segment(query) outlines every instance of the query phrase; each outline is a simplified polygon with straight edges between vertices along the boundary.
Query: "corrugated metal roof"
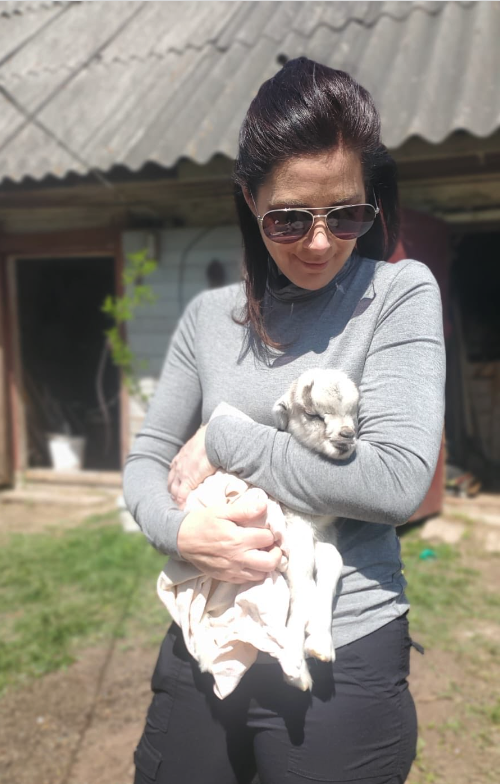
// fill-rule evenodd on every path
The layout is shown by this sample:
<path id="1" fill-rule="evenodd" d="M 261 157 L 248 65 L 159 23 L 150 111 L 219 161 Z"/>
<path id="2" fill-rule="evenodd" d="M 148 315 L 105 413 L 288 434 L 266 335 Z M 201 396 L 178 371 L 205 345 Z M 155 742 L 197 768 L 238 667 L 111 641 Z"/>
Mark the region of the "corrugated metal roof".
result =
<path id="1" fill-rule="evenodd" d="M 459 128 L 486 137 L 500 126 L 500 3 L 490 2 L 142 2 L 0 3 L 0 176 L 20 181 L 25 175 L 38 179 L 50 174 L 61 177 L 70 171 L 85 174 L 91 169 L 106 171 L 118 163 L 136 171 L 149 161 L 169 168 L 184 156 L 203 164 L 217 153 L 234 156 L 240 123 L 260 84 L 278 70 L 277 55 L 307 56 L 351 73 L 372 92 L 382 115 L 384 143 L 394 149 L 414 134 L 437 143 Z"/>

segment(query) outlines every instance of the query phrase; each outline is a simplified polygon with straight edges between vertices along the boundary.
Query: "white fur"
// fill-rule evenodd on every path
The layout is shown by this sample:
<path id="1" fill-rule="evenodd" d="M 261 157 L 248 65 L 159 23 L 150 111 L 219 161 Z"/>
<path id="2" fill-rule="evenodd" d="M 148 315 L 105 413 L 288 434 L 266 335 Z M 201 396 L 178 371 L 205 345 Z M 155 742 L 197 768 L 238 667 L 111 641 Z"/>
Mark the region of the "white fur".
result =
<path id="1" fill-rule="evenodd" d="M 299 514 L 281 504 L 285 516 L 288 559 L 283 558 L 281 569 L 289 585 L 290 605 L 286 630 L 287 634 L 286 647 L 281 663 L 285 678 L 289 683 L 305 691 L 312 687 L 312 679 L 305 660 L 307 655 L 325 661 L 333 661 L 335 657 L 332 635 L 332 605 L 342 567 L 342 559 L 336 547 L 335 515 L 316 516 Z M 289 432 L 305 446 L 332 459 L 345 460 L 351 456 L 356 446 L 357 410 L 359 395 L 356 386 L 342 371 L 330 369 L 313 369 L 303 373 L 274 405 L 273 412 L 278 428 Z M 211 418 L 225 414 L 237 415 L 249 421 L 248 416 L 222 402 L 214 411 Z"/>
<path id="2" fill-rule="evenodd" d="M 331 630 L 332 604 L 342 567 L 342 560 L 336 546 L 335 516 L 303 516 L 282 505 L 287 523 L 287 537 L 290 553 L 285 575 L 290 589 L 290 609 L 287 627 L 289 637 L 286 659 L 282 663 L 286 680 L 302 690 L 311 689 L 312 681 L 306 662 L 306 655 L 325 661 L 333 661 L 335 657 Z M 304 445 L 331 458 L 340 460 L 349 458 L 355 449 L 356 418 L 359 395 L 356 386 L 341 370 L 315 369 L 304 373 L 294 382 L 284 396 L 277 401 L 273 409 L 277 426 L 289 432 Z"/>

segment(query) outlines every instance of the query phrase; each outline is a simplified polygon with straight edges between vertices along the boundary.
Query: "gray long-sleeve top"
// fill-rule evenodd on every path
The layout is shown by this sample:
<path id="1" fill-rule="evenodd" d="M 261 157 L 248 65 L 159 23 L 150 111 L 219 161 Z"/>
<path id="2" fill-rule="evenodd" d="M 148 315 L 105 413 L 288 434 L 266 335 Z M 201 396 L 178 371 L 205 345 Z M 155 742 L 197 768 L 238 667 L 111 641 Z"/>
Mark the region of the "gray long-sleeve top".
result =
<path id="1" fill-rule="evenodd" d="M 231 315 L 240 313 L 245 298 L 240 284 L 205 292 L 189 304 L 171 342 L 156 395 L 126 464 L 124 479 L 125 501 L 150 542 L 161 551 L 175 555 L 178 529 L 185 515 L 174 503 L 167 490 L 168 469 L 176 452 L 222 400 L 249 414 L 254 423 L 229 416 L 214 418 L 206 432 L 207 453 L 212 464 L 237 474 L 298 511 L 338 515 L 338 545 L 345 564 L 333 612 L 334 641 L 337 647 L 372 632 L 408 609 L 396 526 L 406 521 L 420 504 L 433 478 L 443 429 L 445 362 L 440 293 L 433 275 L 425 265 L 408 259 L 395 264 L 363 259 L 354 254 L 328 286 L 313 292 L 277 282 L 266 294 L 264 305 L 269 333 L 286 345 L 280 352 L 261 351 L 248 337 L 247 329 L 235 323 Z M 305 369 L 330 366 L 344 370 L 361 389 L 357 451 L 349 461 L 336 461 L 312 452 L 273 426 L 272 404 Z"/>

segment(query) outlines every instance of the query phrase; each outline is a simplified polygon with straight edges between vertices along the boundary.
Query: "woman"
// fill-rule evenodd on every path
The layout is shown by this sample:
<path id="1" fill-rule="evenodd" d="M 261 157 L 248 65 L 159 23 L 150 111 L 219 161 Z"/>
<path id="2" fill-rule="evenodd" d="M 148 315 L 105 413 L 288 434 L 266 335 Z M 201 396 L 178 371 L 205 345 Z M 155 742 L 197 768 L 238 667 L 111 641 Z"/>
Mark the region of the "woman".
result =
<path id="1" fill-rule="evenodd" d="M 297 511 L 340 516 L 338 544 L 345 565 L 333 610 L 333 632 L 337 658 L 333 665 L 312 661 L 313 692 L 303 693 L 284 683 L 278 665 L 260 658 L 226 701 L 214 697 L 210 675 L 202 674 L 186 652 L 178 627 L 172 626 L 164 641 L 152 682 L 154 696 L 136 755 L 136 782 L 188 782 L 192 784 L 249 784 L 257 771 L 263 784 L 314 781 L 396 784 L 405 781 L 416 750 L 416 717 L 407 682 L 410 644 L 404 579 L 395 527 L 408 519 L 424 497 L 433 476 L 443 425 L 444 357 L 440 297 L 434 277 L 422 263 L 408 260 L 387 265 L 398 235 L 396 167 L 379 139 L 380 121 L 370 95 L 345 74 L 301 58 L 288 63 L 275 77 L 263 84 L 243 123 L 235 172 L 237 208 L 245 247 L 245 283 L 201 294 L 188 306 L 171 343 L 159 388 L 124 471 L 127 504 L 152 544 L 163 552 L 183 557 L 214 577 L 234 582 L 255 581 L 277 566 L 281 554 L 268 531 L 254 526 L 265 510 L 233 507 L 184 513 L 181 508 L 188 491 L 218 467 L 235 473 Z M 360 388 L 359 438 L 354 458 L 342 463 L 314 454 L 272 425 L 272 404 L 301 372 L 310 367 L 335 367 L 346 371 Z M 254 423 L 224 415 L 201 427 L 221 400 L 249 414 Z"/>

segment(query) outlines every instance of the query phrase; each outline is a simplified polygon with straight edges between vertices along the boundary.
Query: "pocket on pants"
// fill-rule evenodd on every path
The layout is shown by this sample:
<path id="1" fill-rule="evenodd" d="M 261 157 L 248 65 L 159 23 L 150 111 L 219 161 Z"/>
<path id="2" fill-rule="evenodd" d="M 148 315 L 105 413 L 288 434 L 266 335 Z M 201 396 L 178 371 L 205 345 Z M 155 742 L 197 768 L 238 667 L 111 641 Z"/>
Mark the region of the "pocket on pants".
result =
<path id="1" fill-rule="evenodd" d="M 134 761 L 138 774 L 135 782 L 141 781 L 141 776 L 146 777 L 146 781 L 156 781 L 159 769 L 163 761 L 162 752 L 169 726 L 174 700 L 174 695 L 163 692 L 155 694 L 147 712 L 146 723 L 143 734 L 134 754 Z"/>
<path id="2" fill-rule="evenodd" d="M 154 782 L 161 776 L 161 767 L 164 758 L 163 754 L 175 701 L 179 678 L 183 663 L 173 652 L 174 639 L 168 633 L 161 647 L 157 663 L 152 678 L 153 697 L 147 712 L 144 731 L 134 754 L 134 761 L 136 768 L 135 784 Z"/>
<path id="3" fill-rule="evenodd" d="M 158 770 L 162 761 L 162 756 L 160 752 L 152 746 L 144 733 L 134 753 L 134 763 L 137 770 L 150 781 L 155 781 L 158 773 Z"/>
<path id="4" fill-rule="evenodd" d="M 159 731 L 166 733 L 168 730 L 174 699 L 174 695 L 160 692 L 155 694 L 148 710 L 146 721 L 146 726 Z"/>

